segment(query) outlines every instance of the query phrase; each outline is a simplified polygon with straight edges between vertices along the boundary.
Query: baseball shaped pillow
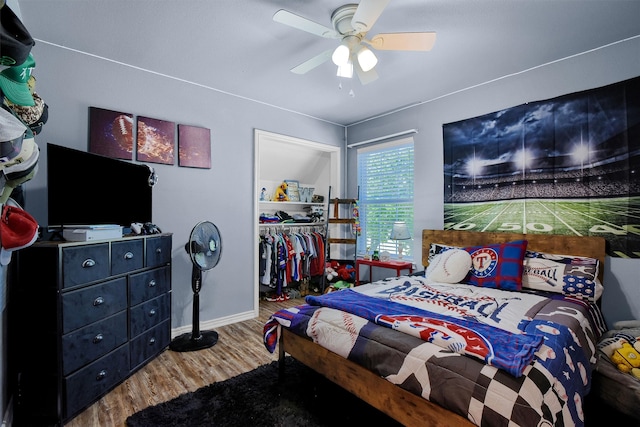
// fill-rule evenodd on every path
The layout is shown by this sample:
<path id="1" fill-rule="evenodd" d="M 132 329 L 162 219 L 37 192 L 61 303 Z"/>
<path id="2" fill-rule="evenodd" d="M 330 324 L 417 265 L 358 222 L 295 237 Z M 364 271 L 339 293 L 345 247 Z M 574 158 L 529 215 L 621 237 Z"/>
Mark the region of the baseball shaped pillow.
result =
<path id="1" fill-rule="evenodd" d="M 433 283 L 460 283 L 467 275 L 472 265 L 472 260 L 470 254 L 466 251 L 462 249 L 449 249 L 435 256 L 425 271 L 425 277 L 428 282 Z"/>

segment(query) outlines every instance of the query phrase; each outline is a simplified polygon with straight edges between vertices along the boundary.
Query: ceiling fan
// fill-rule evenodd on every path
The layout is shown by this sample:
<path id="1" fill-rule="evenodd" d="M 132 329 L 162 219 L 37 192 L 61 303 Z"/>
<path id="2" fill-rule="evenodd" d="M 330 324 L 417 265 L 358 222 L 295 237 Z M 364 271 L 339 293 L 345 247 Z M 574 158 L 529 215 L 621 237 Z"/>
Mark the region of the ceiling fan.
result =
<path id="1" fill-rule="evenodd" d="M 377 63 L 377 57 L 368 47 L 378 50 L 425 51 L 431 50 L 435 42 L 436 32 L 417 32 L 381 33 L 367 39 L 367 34 L 380 16 L 390 0 L 361 0 L 360 4 L 346 4 L 333 11 L 331 18 L 333 29 L 327 27 L 283 9 L 277 11 L 273 17 L 274 21 L 326 38 L 340 39 L 341 43 L 337 48 L 324 51 L 290 70 L 297 74 L 304 74 L 322 64 L 330 58 L 338 66 L 337 75 L 343 77 L 351 78 L 355 70 L 362 84 L 367 84 L 377 79 L 378 75 L 374 68 Z"/>

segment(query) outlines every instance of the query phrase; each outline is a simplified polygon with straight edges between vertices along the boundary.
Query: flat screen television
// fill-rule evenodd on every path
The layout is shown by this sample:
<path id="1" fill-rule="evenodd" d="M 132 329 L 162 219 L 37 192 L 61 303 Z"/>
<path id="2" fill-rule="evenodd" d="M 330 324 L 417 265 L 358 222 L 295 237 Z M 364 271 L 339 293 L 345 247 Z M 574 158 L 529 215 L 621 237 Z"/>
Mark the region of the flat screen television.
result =
<path id="1" fill-rule="evenodd" d="M 47 165 L 48 225 L 50 231 L 73 225 L 89 225 L 116 224 L 128 228 L 134 222 L 152 222 L 152 192 L 153 186 L 150 182 L 150 176 L 153 171 L 150 167 L 57 145 L 47 142 Z"/>

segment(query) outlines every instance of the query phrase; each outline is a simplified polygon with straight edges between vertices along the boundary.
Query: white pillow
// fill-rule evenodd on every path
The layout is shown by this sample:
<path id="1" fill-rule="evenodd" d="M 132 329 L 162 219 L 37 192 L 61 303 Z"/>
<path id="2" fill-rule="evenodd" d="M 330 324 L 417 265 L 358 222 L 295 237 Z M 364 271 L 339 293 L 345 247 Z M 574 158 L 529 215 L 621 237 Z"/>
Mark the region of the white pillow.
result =
<path id="1" fill-rule="evenodd" d="M 425 277 L 428 283 L 459 283 L 466 277 L 472 265 L 471 255 L 466 251 L 462 249 L 449 249 L 433 257 L 425 272 Z"/>

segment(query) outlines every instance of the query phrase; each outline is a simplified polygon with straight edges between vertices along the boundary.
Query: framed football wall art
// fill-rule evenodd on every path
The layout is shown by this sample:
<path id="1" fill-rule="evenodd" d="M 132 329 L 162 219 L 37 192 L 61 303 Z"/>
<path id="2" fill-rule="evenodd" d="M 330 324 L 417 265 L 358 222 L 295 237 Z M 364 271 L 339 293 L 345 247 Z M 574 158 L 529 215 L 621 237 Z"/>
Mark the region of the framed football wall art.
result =
<path id="1" fill-rule="evenodd" d="M 178 124 L 178 165 L 184 167 L 211 169 L 211 140 L 210 129 L 201 127 Z"/>
<path id="2" fill-rule="evenodd" d="M 132 160 L 134 148 L 134 122 L 132 114 L 95 107 L 89 107 L 89 152 L 113 158 L 127 160 Z"/>
<path id="3" fill-rule="evenodd" d="M 175 139 L 175 122 L 139 116 L 137 119 L 137 161 L 174 165 Z"/>

